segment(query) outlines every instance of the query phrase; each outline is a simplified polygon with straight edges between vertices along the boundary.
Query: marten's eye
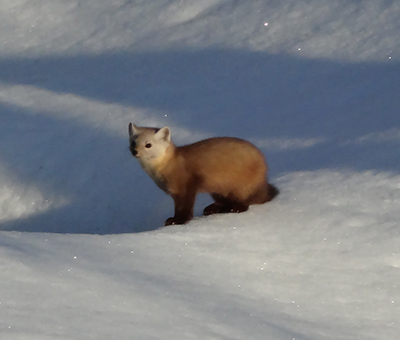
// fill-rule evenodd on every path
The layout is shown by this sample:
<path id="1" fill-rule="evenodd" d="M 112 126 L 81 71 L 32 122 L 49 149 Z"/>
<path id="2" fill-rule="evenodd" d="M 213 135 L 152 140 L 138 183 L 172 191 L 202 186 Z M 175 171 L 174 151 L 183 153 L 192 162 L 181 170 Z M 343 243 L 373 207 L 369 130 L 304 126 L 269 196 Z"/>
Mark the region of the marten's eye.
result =
<path id="1" fill-rule="evenodd" d="M 145 147 L 147 148 L 151 148 L 152 146 L 152 144 L 150 143 L 146 143 Z"/>

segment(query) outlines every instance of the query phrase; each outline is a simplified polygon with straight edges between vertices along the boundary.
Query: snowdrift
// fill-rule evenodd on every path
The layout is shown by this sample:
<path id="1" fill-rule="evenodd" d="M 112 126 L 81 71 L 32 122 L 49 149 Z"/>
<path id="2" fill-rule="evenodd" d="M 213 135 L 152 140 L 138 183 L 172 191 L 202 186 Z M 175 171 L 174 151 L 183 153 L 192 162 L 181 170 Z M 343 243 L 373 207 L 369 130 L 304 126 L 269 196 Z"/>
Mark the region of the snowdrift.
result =
<path id="1" fill-rule="evenodd" d="M 400 184 L 400 98 L 398 94 L 400 67 L 400 5 L 390 1 L 337 2 L 327 1 L 156 1 L 78 1 L 22 0 L 0 4 L 0 231 L 0 264 L 3 278 L 0 283 L 0 331 L 6 339 L 291 339 L 363 339 L 397 340 L 400 331 L 399 256 Z M 170 126 L 177 145 L 208 137 L 228 135 L 249 139 L 264 151 L 270 165 L 271 181 L 281 189 L 281 195 L 272 202 L 239 215 L 199 216 L 209 197 L 199 196 L 194 220 L 186 225 L 163 228 L 162 223 L 173 211 L 173 202 L 154 185 L 129 153 L 127 125 L 131 121 L 139 125 Z"/>

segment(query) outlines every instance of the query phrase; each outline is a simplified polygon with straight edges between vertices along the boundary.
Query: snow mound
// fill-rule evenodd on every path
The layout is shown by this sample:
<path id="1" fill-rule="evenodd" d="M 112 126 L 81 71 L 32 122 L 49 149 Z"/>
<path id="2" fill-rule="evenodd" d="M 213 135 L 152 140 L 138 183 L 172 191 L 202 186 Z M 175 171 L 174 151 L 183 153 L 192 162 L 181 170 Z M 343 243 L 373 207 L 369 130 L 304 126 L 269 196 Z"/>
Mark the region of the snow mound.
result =
<path id="1" fill-rule="evenodd" d="M 156 339 L 397 340 L 400 333 L 400 234 L 400 167 L 399 146 L 400 2 L 388 1 L 333 2 L 328 0 L 234 1 L 30 0 L 0 2 L 0 265 L 0 332 L 3 339 Z M 280 188 L 281 194 L 269 204 L 253 206 L 246 213 L 201 217 L 202 208 L 211 200 L 206 194 L 198 197 L 194 219 L 185 226 L 162 227 L 163 221 L 173 213 L 173 201 L 156 187 L 129 153 L 127 126 L 131 121 L 139 125 L 171 127 L 174 142 L 180 145 L 208 137 L 229 135 L 249 139 L 264 151 L 270 166 L 269 180 Z"/>

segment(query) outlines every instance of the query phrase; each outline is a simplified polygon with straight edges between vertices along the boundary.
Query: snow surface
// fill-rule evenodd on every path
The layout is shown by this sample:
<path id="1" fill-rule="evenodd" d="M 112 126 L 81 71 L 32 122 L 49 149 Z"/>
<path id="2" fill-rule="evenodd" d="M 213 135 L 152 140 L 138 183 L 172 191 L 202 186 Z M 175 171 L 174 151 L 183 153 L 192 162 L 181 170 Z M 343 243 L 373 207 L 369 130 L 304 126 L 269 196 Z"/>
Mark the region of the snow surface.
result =
<path id="1" fill-rule="evenodd" d="M 151 339 L 398 340 L 400 332 L 400 95 L 400 2 L 379 0 L 351 1 L 308 0 L 264 1 L 206 0 L 202 1 L 62 0 L 19 0 L 0 2 L 0 279 L 0 339 Z M 196 207 L 196 218 L 185 226 L 162 227 L 163 221 L 173 213 L 173 201 L 156 187 L 128 152 L 127 124 L 131 121 L 139 125 L 171 126 L 176 144 L 188 143 L 210 136 L 230 135 L 249 139 L 264 151 L 271 167 L 270 178 L 282 191 L 276 200 L 238 215 L 199 217 L 209 197 L 200 195 Z"/>

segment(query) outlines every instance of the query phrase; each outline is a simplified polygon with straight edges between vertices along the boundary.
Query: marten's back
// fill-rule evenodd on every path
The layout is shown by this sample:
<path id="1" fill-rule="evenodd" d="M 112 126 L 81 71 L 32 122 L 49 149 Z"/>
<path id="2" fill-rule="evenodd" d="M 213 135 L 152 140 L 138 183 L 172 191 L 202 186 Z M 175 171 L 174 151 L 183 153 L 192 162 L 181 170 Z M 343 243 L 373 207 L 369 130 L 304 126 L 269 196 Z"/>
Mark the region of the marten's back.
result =
<path id="1" fill-rule="evenodd" d="M 212 138 L 177 148 L 177 154 L 183 156 L 186 169 L 191 173 L 197 176 L 201 181 L 199 191 L 212 192 L 218 193 L 224 195 L 232 194 L 236 196 L 240 199 L 245 199 L 255 191 L 260 186 L 266 186 L 266 181 L 268 168 L 264 157 L 260 150 L 249 142 L 241 139 L 228 137 L 220 137 L 218 138 Z"/>

